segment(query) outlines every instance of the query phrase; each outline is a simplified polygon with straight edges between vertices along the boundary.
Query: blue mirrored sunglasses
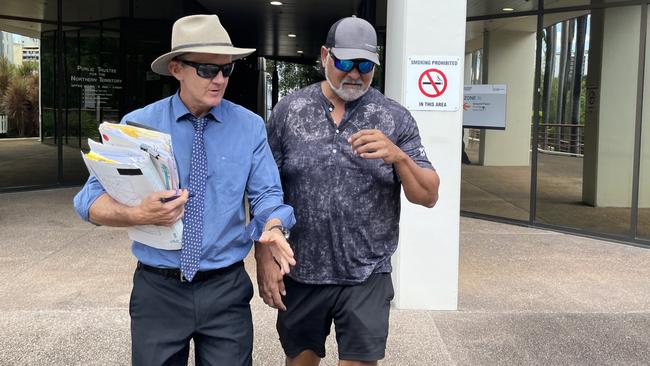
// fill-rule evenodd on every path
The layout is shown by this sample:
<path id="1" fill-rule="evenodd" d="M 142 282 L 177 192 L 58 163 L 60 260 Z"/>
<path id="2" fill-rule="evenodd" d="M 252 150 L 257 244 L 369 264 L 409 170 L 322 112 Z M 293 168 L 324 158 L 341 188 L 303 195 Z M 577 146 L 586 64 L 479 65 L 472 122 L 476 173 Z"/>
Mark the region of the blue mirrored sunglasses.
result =
<path id="1" fill-rule="evenodd" d="M 222 72 L 224 78 L 229 77 L 232 73 L 234 69 L 234 63 L 232 62 L 223 65 L 202 63 L 198 63 L 181 59 L 177 59 L 182 63 L 192 67 L 196 69 L 197 75 L 202 78 L 211 79 L 218 75 L 219 72 Z"/>
<path id="2" fill-rule="evenodd" d="M 347 60 L 343 60 L 339 59 L 330 52 L 330 54 L 333 58 L 335 67 L 339 70 L 345 72 L 350 72 L 356 67 L 360 74 L 365 74 L 371 72 L 374 68 L 375 64 L 371 61 L 363 59 Z"/>

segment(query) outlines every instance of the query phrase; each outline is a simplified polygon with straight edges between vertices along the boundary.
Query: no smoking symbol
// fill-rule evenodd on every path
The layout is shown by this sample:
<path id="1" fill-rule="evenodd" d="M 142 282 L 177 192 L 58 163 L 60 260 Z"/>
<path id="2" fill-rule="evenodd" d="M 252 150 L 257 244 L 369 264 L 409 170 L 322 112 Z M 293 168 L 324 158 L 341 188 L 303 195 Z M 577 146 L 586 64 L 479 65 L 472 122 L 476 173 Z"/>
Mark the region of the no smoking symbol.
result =
<path id="1" fill-rule="evenodd" d="M 435 98 L 441 96 L 445 91 L 447 87 L 448 83 L 445 74 L 441 71 L 432 67 L 431 69 L 425 70 L 420 76 L 418 82 L 418 86 L 420 91 L 426 96 L 431 98 Z"/>

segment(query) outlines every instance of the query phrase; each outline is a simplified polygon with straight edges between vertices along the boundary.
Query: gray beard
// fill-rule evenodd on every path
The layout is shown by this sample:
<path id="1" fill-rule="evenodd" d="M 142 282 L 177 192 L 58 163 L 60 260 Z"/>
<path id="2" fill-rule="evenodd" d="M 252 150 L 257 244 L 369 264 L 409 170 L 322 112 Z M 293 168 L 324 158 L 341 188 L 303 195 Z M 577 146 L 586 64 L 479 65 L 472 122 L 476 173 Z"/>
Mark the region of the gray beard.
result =
<path id="1" fill-rule="evenodd" d="M 339 88 L 334 87 L 333 83 L 331 82 L 328 74 L 327 67 L 325 67 L 325 76 L 330 88 L 334 91 L 337 96 L 346 102 L 348 102 L 356 100 L 363 96 L 370 88 L 370 82 L 367 87 L 363 89 L 346 89 L 343 87 L 344 83 L 357 83 L 357 82 L 347 77 L 347 76 L 342 80 Z M 372 72 L 374 75 L 374 70 Z"/>

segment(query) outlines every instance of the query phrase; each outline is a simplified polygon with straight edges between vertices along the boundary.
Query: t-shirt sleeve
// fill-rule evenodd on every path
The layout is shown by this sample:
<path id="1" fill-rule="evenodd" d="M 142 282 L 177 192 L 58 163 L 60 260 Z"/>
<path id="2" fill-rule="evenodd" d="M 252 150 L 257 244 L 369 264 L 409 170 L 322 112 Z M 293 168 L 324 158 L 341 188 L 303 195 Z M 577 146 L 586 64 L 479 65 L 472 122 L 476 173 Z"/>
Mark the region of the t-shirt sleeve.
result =
<path id="1" fill-rule="evenodd" d="M 407 155 L 413 159 L 419 167 L 435 170 L 428 158 L 424 147 L 421 142 L 419 131 L 416 121 L 408 110 L 405 110 L 402 118 L 399 124 L 400 128 L 397 141 L 397 146 L 404 151 Z"/>

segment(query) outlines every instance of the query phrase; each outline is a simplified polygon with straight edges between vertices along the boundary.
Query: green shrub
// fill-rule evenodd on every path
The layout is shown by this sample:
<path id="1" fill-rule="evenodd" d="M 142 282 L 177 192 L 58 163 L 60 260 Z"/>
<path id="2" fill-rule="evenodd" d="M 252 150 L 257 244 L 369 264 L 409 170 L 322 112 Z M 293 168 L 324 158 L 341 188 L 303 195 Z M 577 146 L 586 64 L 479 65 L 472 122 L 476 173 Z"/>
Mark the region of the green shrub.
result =
<path id="1" fill-rule="evenodd" d="M 2 97 L 2 108 L 8 117 L 8 135 L 20 137 L 25 137 L 38 136 L 38 114 L 39 110 L 38 101 L 38 75 L 23 76 L 15 76 L 9 83 Z"/>

